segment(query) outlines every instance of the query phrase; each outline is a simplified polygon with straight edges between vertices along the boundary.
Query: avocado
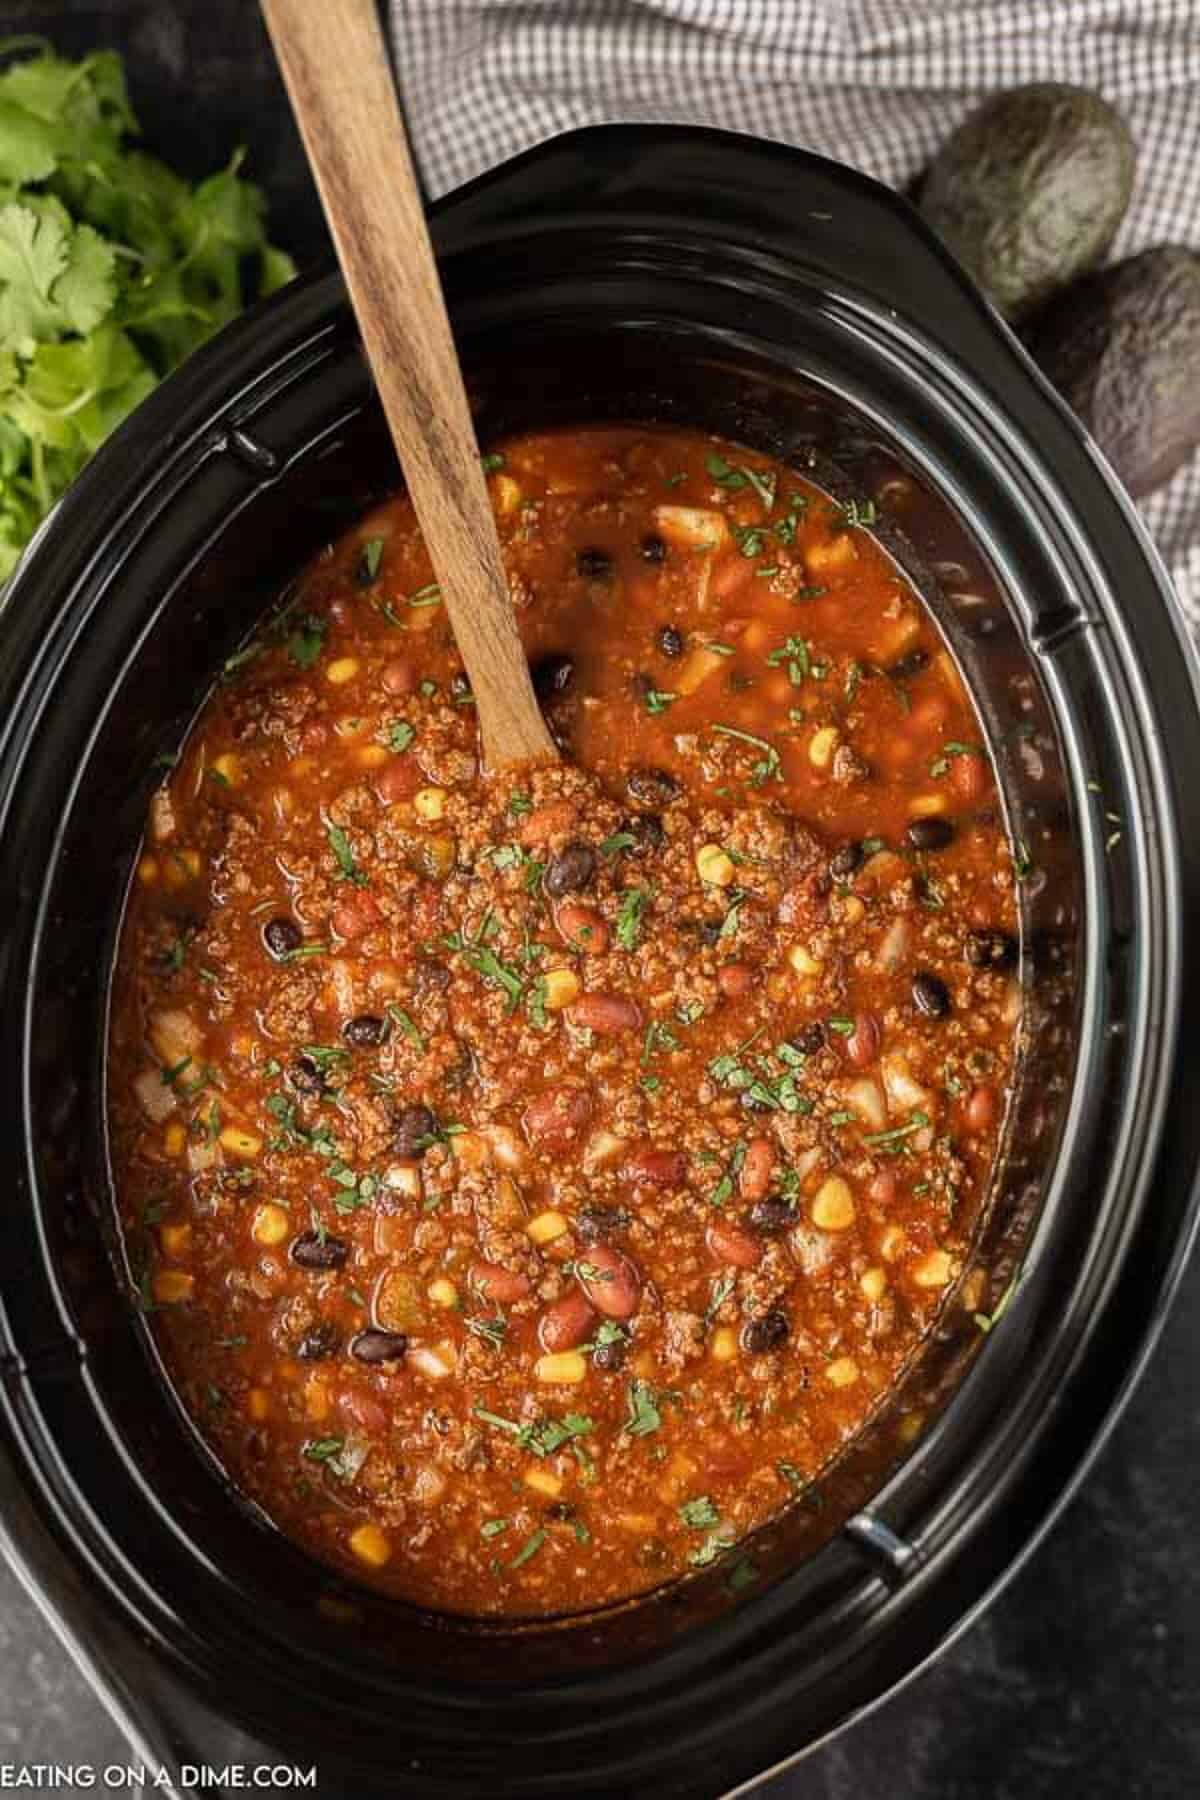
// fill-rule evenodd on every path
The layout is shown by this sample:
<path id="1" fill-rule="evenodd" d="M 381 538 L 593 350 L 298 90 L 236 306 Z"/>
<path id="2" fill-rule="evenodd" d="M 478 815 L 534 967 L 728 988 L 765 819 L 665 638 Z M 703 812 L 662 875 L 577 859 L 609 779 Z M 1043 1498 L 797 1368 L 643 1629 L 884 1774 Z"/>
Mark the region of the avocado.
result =
<path id="1" fill-rule="evenodd" d="M 1064 84 L 1038 83 L 1007 91 L 988 100 L 957 129 L 931 165 L 922 188 L 920 205 L 924 216 L 1004 315 L 1015 320 L 1029 313 L 1060 287 L 1097 265 L 1110 244 L 1129 202 L 1135 163 L 1134 143 L 1122 118 L 1102 97 L 1088 90 Z"/>
<path id="2" fill-rule="evenodd" d="M 1182 246 L 1168 245 L 1149 249 L 1069 287 L 1032 323 L 1029 346 L 1045 373 L 1082 420 L 1132 495 L 1142 496 L 1168 479 L 1200 442 L 1200 254 Z"/>

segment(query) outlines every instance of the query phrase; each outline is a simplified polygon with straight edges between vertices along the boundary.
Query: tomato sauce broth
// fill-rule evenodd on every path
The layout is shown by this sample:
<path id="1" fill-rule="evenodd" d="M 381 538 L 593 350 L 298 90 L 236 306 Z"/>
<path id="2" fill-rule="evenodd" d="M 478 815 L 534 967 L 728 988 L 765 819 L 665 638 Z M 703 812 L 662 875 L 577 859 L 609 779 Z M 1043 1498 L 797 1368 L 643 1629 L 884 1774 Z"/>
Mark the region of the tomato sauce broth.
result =
<path id="1" fill-rule="evenodd" d="M 885 1396 L 958 1285 L 997 1154 L 1020 1017 L 1013 859 L 978 718 L 929 611 L 868 530 L 873 515 L 758 454 L 709 437 L 629 427 L 534 434 L 498 444 L 484 459 L 521 631 L 563 765 L 481 776 L 471 695 L 408 501 L 389 500 L 307 568 L 283 608 L 229 665 L 153 803 L 119 949 L 108 1073 L 119 1211 L 141 1298 L 182 1402 L 239 1489 L 317 1556 L 403 1597 L 462 1613 L 528 1615 L 596 1606 L 719 1561 L 735 1586 L 755 1576 L 739 1540 L 810 1485 Z"/>

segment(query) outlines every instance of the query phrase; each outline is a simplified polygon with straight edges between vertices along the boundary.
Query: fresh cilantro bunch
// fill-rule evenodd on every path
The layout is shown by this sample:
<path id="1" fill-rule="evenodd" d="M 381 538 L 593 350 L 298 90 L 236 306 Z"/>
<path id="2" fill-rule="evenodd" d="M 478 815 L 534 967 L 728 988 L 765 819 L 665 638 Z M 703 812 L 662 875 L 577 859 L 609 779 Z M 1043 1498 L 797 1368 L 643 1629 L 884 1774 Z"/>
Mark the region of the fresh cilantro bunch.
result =
<path id="1" fill-rule="evenodd" d="M 102 441 L 168 372 L 248 302 L 288 281 L 294 271 L 290 258 L 266 242 L 263 195 L 238 174 L 242 152 L 236 152 L 226 168 L 195 186 L 127 143 L 138 132 L 118 54 L 102 50 L 77 62 L 63 59 L 36 39 L 0 42 L 0 58 L 32 50 L 0 71 L 0 581 L 6 579 L 34 529 Z"/>

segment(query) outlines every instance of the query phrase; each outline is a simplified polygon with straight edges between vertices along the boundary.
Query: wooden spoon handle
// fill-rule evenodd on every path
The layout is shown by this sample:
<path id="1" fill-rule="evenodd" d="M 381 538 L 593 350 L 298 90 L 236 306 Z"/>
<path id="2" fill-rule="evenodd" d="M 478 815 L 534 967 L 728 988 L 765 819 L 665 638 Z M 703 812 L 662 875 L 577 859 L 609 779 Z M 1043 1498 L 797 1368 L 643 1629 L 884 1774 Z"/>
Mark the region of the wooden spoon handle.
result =
<path id="1" fill-rule="evenodd" d="M 486 766 L 492 770 L 517 761 L 553 759 L 558 755 L 538 706 L 514 619 L 480 455 L 374 0 L 261 0 L 263 12 L 314 174 L 385 412 L 475 698 Z"/>

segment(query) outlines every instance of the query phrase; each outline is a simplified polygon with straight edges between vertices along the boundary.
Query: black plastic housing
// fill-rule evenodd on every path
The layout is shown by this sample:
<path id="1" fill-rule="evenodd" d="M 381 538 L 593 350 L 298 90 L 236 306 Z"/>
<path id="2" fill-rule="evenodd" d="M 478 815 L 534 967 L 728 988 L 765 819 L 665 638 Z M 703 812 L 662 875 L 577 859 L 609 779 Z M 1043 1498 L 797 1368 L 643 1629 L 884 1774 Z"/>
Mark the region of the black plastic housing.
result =
<path id="1" fill-rule="evenodd" d="M 735 1599 L 718 1571 L 632 1604 L 549 1626 L 486 1626 L 425 1615 L 343 1582 L 284 1541 L 231 1495 L 160 1379 L 115 1246 L 104 1129 L 104 1046 L 109 966 L 156 756 L 175 749 L 222 662 L 301 562 L 398 480 L 338 277 L 301 280 L 225 332 L 161 389 L 98 456 L 39 536 L 11 586 L 0 637 L 0 1086 L 6 1124 L 0 1154 L 8 1227 L 0 1273 L 0 1540 L 93 1660 L 94 1677 L 131 1729 L 160 1752 L 221 1722 L 321 1770 L 321 1795 L 714 1794 L 815 1743 L 911 1673 L 969 1619 L 1035 1540 L 1082 1474 L 1152 1345 L 1196 1225 L 1200 1111 L 1188 1101 L 1196 1055 L 1178 1028 L 1200 1001 L 1200 715 L 1192 656 L 1163 572 L 1115 480 L 1009 335 L 903 201 L 854 173 L 800 153 L 712 132 L 611 126 L 552 141 L 438 206 L 433 225 L 483 438 L 524 426 L 607 418 L 682 421 L 794 459 L 836 488 L 883 499 L 882 537 L 927 593 L 971 681 L 996 748 L 1009 815 L 1033 865 L 1023 890 L 1028 1038 L 1004 1159 L 978 1248 L 985 1313 L 1021 1277 L 993 1331 L 952 1305 L 897 1396 L 841 1460 L 821 1496 L 764 1527 L 749 1548 L 761 1578 Z M 928 1423 L 914 1444 L 897 1427 L 915 1408 Z"/>

